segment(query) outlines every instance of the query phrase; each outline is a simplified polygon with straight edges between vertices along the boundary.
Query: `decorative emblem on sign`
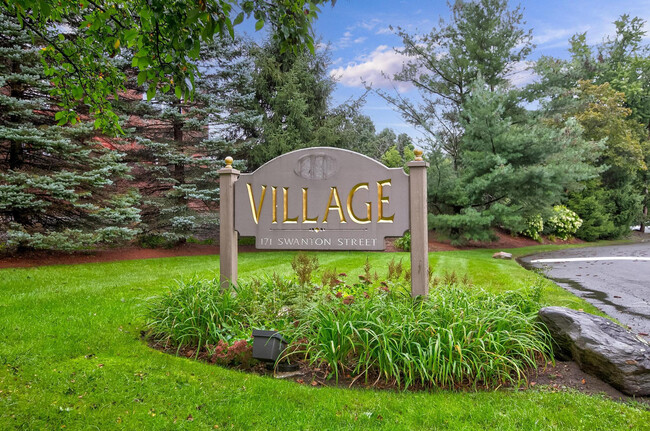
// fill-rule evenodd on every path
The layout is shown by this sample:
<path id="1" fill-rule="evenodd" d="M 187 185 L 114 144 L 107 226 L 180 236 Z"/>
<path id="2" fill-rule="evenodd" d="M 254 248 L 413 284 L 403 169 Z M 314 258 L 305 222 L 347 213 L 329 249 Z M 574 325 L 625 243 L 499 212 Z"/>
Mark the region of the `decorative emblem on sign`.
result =
<path id="1" fill-rule="evenodd" d="M 359 250 L 384 250 L 384 237 L 401 236 L 409 227 L 409 179 L 401 168 L 389 168 L 363 155 L 347 150 L 321 147 L 294 151 L 281 156 L 267 163 L 251 174 L 241 174 L 234 186 L 235 214 L 235 229 L 242 236 L 256 236 L 256 248 L 268 249 Z"/>
<path id="2" fill-rule="evenodd" d="M 294 171 L 297 175 L 305 179 L 320 180 L 324 180 L 333 177 L 337 172 L 335 159 L 331 156 L 323 153 L 317 153 L 315 154 L 309 154 L 300 158 Z"/>

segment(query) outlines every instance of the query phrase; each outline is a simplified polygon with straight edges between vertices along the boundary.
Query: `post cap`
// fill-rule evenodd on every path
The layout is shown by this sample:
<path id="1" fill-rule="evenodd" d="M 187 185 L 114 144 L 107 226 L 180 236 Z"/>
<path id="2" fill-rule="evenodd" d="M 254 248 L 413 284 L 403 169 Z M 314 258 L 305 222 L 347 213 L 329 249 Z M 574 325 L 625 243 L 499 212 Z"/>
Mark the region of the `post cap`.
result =
<path id="1" fill-rule="evenodd" d="M 414 152 L 415 157 L 415 161 L 423 161 L 422 154 L 423 156 L 423 151 L 420 149 L 414 149 L 413 154 Z"/>
<path id="2" fill-rule="evenodd" d="M 232 168 L 233 158 L 229 156 L 225 158 L 226 168 Z"/>

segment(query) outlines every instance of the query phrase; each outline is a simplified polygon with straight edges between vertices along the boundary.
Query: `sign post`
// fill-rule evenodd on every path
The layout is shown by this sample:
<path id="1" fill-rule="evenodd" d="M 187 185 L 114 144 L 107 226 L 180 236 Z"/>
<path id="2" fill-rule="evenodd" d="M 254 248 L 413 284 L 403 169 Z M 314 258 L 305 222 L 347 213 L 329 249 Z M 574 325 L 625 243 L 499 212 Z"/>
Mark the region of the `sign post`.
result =
<path id="1" fill-rule="evenodd" d="M 222 289 L 227 287 L 231 283 L 236 283 L 237 279 L 238 266 L 237 262 L 238 258 L 238 235 L 235 229 L 234 196 L 234 185 L 240 172 L 232 168 L 233 159 L 230 157 L 225 158 L 226 166 L 218 171 L 220 179 L 220 285 Z"/>
<path id="2" fill-rule="evenodd" d="M 222 287 L 237 281 L 237 235 L 255 236 L 258 249 L 311 250 L 384 250 L 384 237 L 399 237 L 411 228 L 411 247 L 412 295 L 426 295 L 428 291 L 428 260 L 426 171 L 428 164 L 422 160 L 422 151 L 415 150 L 416 160 L 408 164 L 411 173 L 410 177 L 400 168 L 390 168 L 362 154 L 338 148 L 318 147 L 292 151 L 268 162 L 252 173 L 242 174 L 232 168 L 232 158 L 226 158 L 227 166 L 219 171 L 221 188 L 220 279 Z"/>
<path id="3" fill-rule="evenodd" d="M 428 296 L 429 284 L 428 237 L 427 214 L 427 177 L 426 175 L 429 164 L 422 159 L 422 150 L 414 150 L 416 157 L 414 161 L 408 163 L 409 173 L 410 215 L 411 249 L 411 295 L 414 297 L 420 295 Z"/>

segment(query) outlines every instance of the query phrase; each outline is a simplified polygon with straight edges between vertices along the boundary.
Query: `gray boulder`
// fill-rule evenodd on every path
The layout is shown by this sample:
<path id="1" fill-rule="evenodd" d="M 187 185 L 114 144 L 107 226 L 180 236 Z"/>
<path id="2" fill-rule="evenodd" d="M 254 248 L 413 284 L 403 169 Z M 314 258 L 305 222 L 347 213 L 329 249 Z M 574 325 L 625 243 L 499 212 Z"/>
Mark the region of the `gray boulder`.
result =
<path id="1" fill-rule="evenodd" d="M 547 326 L 556 345 L 554 346 L 556 358 L 563 360 L 573 359 L 583 371 L 596 376 L 628 395 L 643 396 L 650 396 L 650 346 L 620 326 L 604 318 L 562 307 L 554 307 L 541 308 L 538 315 L 541 321 Z"/>

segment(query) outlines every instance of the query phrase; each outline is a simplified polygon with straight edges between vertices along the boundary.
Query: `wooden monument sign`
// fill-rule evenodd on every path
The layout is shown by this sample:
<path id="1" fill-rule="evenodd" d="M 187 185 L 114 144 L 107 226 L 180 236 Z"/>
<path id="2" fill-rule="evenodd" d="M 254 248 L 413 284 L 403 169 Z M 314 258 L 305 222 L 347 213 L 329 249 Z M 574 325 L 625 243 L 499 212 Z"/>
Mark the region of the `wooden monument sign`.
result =
<path id="1" fill-rule="evenodd" d="M 219 171 L 221 194 L 220 258 L 221 284 L 235 283 L 237 278 L 237 236 L 255 236 L 257 249 L 310 250 L 384 250 L 384 237 L 400 237 L 410 228 L 412 240 L 411 251 L 412 295 L 424 295 L 428 294 L 428 250 L 426 212 L 426 169 L 428 164 L 421 159 L 421 151 L 416 151 L 416 160 L 408 164 L 411 175 L 406 175 L 402 168 L 388 168 L 380 163 L 361 154 L 342 149 L 322 147 L 294 151 L 275 158 L 249 174 L 242 174 L 232 168 L 232 158 L 226 158 L 227 166 Z"/>

